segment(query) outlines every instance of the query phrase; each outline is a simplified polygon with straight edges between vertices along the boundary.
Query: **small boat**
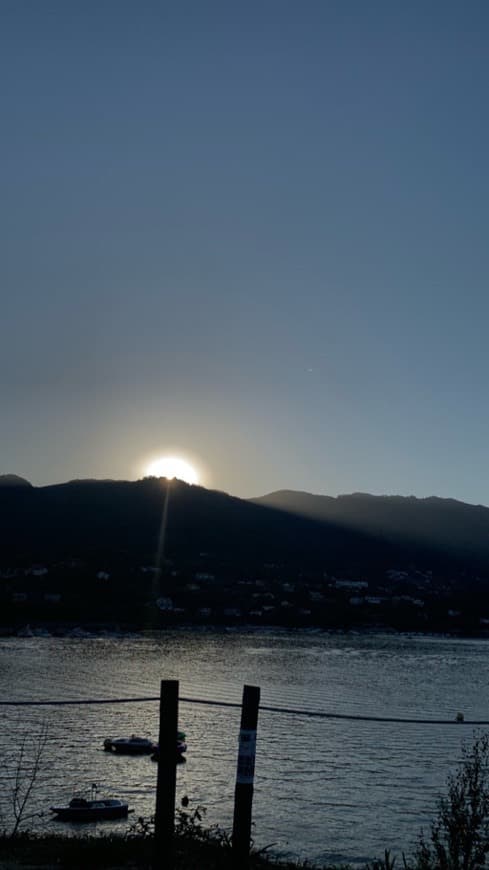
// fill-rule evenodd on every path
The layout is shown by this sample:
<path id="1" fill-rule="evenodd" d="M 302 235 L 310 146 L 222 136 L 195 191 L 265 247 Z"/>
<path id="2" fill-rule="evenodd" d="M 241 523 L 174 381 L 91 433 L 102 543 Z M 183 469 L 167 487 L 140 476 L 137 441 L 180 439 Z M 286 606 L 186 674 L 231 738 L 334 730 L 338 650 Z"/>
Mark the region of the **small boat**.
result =
<path id="1" fill-rule="evenodd" d="M 187 751 L 186 736 L 184 732 L 178 730 L 177 734 L 176 757 L 176 763 L 183 763 L 187 761 L 183 754 Z M 151 757 L 154 761 L 159 761 L 159 746 L 156 746 L 154 752 Z"/>
<path id="2" fill-rule="evenodd" d="M 91 790 L 90 798 L 85 798 L 79 795 L 73 797 L 67 805 L 53 806 L 49 809 L 56 815 L 57 820 L 66 821 L 77 821 L 81 822 L 124 818 L 128 816 L 129 811 L 127 803 L 118 799 L 112 799 L 106 798 L 102 799 L 97 797 L 97 785 L 93 784 Z"/>
<path id="3" fill-rule="evenodd" d="M 147 754 L 151 754 L 155 752 L 157 748 L 157 744 L 147 738 L 132 735 L 128 738 L 115 738 L 117 739 L 108 738 L 104 740 L 104 751 L 112 751 L 121 754 L 138 755 Z"/>
<path id="4" fill-rule="evenodd" d="M 73 798 L 67 805 L 61 806 L 53 806 L 49 809 L 56 815 L 58 820 L 65 821 L 78 821 L 82 822 L 89 821 L 115 819 L 127 817 L 129 811 L 127 803 L 117 799 L 97 799 L 93 800 L 81 798 Z"/>

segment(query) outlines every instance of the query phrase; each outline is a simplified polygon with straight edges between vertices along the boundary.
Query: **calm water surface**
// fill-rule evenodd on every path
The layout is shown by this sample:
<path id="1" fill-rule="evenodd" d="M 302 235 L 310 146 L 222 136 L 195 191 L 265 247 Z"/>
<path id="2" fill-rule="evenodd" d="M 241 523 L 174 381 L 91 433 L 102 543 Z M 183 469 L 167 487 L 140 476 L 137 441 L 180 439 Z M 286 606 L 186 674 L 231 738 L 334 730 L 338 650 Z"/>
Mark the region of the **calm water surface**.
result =
<path id="1" fill-rule="evenodd" d="M 181 630 L 149 636 L 74 638 L 0 638 L 0 697 L 4 700 L 80 699 L 158 696 L 160 679 L 179 679 L 181 697 L 240 702 L 244 682 L 260 686 L 262 704 L 342 714 L 453 720 L 458 710 L 468 719 L 489 720 L 487 641 L 405 636 L 267 631 L 200 632 Z M 273 842 L 275 852 L 317 861 L 363 862 L 382 855 L 386 847 L 398 854 L 411 851 L 421 826 L 428 827 L 447 776 L 459 760 L 463 741 L 470 742 L 475 729 L 471 725 L 405 724 L 317 718 L 260 711 L 254 805 L 255 841 L 259 847 Z M 31 828 L 65 831 L 67 826 L 51 821 L 47 807 L 96 782 L 103 793 L 126 798 L 138 817 L 154 813 L 155 764 L 148 758 L 116 757 L 102 751 L 102 739 L 136 733 L 157 739 L 158 706 L 155 702 L 117 705 L 54 707 L 0 707 L 0 745 L 3 762 L 0 768 L 2 828 L 10 825 L 12 779 L 22 738 L 28 736 L 28 747 L 45 723 L 49 733 L 31 809 L 45 813 L 29 822 Z M 231 829 L 240 709 L 180 702 L 180 726 L 187 732 L 187 763 L 177 768 L 177 800 L 187 794 L 191 807 L 206 806 L 207 821 Z M 83 830 L 108 830 L 102 825 L 83 825 Z M 110 823 L 123 832 L 128 821 Z"/>

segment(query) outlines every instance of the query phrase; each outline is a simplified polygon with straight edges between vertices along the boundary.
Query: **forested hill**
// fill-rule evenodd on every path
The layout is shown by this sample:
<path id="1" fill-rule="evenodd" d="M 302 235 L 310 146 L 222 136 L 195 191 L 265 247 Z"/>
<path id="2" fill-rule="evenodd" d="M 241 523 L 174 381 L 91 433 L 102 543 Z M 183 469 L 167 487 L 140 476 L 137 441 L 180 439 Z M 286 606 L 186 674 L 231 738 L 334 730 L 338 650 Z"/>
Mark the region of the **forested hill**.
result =
<path id="1" fill-rule="evenodd" d="M 87 480 L 46 487 L 0 487 L 0 564 L 11 558 L 44 560 L 57 558 L 103 556 L 110 559 L 153 560 L 158 547 L 167 485 L 166 480 L 146 479 L 136 482 Z M 319 564 L 326 558 L 341 564 L 346 563 L 354 552 L 363 553 L 368 560 L 376 557 L 377 545 L 367 536 L 339 528 L 333 523 L 323 523 L 257 505 L 220 492 L 172 480 L 168 505 L 165 553 L 169 558 L 195 560 L 203 551 L 228 562 L 244 565 L 264 561 L 290 562 L 294 564 Z"/>
<path id="2" fill-rule="evenodd" d="M 332 498 L 301 493 L 281 492 L 253 500 L 242 500 L 223 493 L 172 481 L 170 487 L 165 555 L 180 560 L 198 559 L 201 552 L 241 568 L 266 562 L 302 567 L 347 568 L 359 570 L 409 562 L 432 567 L 443 565 L 489 569 L 489 509 L 447 500 L 355 495 Z M 0 567 L 8 562 L 91 557 L 143 563 L 153 558 L 157 549 L 167 485 L 166 480 L 148 479 L 140 481 L 76 481 L 49 487 L 0 486 Z"/>
<path id="3" fill-rule="evenodd" d="M 297 491 L 283 490 L 253 499 L 253 503 L 311 519 L 325 524 L 334 523 L 346 530 L 373 536 L 379 542 L 407 552 L 425 550 L 469 563 L 489 564 L 489 508 L 479 505 L 472 505 L 455 500 L 435 497 L 422 498 L 384 495 L 376 496 L 364 493 L 341 495 L 336 498 Z"/>

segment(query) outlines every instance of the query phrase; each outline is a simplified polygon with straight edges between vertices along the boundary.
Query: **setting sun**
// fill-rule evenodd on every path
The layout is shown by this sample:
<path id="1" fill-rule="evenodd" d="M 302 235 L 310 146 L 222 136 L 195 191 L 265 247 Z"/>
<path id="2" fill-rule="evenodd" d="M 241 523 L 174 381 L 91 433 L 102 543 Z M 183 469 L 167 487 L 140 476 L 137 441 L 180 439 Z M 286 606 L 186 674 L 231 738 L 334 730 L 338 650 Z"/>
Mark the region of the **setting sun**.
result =
<path id="1" fill-rule="evenodd" d="M 192 465 L 182 458 L 173 456 L 165 456 L 152 461 L 147 466 L 145 472 L 145 476 L 156 477 L 164 477 L 168 479 L 176 478 L 190 484 L 194 485 L 199 483 L 199 475 L 196 469 Z"/>

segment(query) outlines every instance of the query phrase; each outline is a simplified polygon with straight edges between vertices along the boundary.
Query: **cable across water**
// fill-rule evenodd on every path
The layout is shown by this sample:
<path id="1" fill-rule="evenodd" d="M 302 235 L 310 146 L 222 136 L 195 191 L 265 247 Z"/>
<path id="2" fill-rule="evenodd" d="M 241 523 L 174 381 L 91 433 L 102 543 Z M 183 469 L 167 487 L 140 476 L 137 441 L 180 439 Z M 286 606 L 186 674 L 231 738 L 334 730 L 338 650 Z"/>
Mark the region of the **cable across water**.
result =
<path id="1" fill-rule="evenodd" d="M 489 720 L 437 719 L 359 714 L 346 714 L 271 705 L 260 705 L 261 712 L 308 717 L 312 718 L 382 723 L 421 725 L 489 726 Z M 0 707 L 30 707 L 63 706 L 108 705 L 138 703 L 155 703 L 160 701 L 160 696 L 142 696 L 140 697 L 69 699 L 0 701 Z M 184 703 L 229 708 L 241 708 L 241 702 L 179 696 L 179 702 Z"/>

